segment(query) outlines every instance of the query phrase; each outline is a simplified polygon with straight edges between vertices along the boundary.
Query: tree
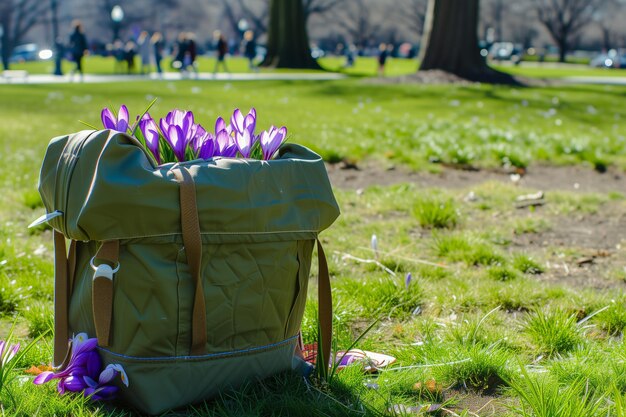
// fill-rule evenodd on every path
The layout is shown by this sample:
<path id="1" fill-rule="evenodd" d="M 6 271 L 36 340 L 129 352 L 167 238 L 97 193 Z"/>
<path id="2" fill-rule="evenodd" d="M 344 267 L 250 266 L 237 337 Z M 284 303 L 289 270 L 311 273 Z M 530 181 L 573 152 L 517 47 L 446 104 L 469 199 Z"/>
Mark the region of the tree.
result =
<path id="1" fill-rule="evenodd" d="M 242 30 L 251 29 L 256 35 L 267 32 L 268 4 L 268 0 L 254 2 L 257 7 L 253 7 L 244 0 L 238 0 L 235 2 L 231 0 L 221 0 L 220 2 L 223 12 L 224 17 L 228 22 L 232 29 L 233 33 L 239 33 L 243 36 Z M 243 20 L 247 25 L 245 29 L 240 25 Z"/>
<path id="2" fill-rule="evenodd" d="M 423 35 L 427 6 L 427 0 L 405 0 L 396 10 L 396 15 L 399 20 L 403 20 L 407 25 L 409 29 L 419 35 Z"/>
<path id="3" fill-rule="evenodd" d="M 303 3 L 301 1 L 287 0 L 271 0 L 267 50 L 267 54 L 262 65 L 280 68 L 291 68 L 318 69 L 320 68 L 316 61 L 312 58 L 304 17 Z"/>
<path id="4" fill-rule="evenodd" d="M 504 41 L 503 32 L 503 26 L 507 10 L 510 3 L 509 3 L 504 0 L 484 0 L 482 6 L 482 19 L 487 27 L 494 29 L 494 41 Z"/>
<path id="5" fill-rule="evenodd" d="M 593 18 L 602 35 L 602 48 L 608 51 L 616 47 L 618 42 L 618 38 L 619 28 L 623 28 L 623 21 L 624 16 L 620 16 L 620 12 L 626 6 L 626 2 L 615 0 L 607 0 L 602 4 L 601 8 L 594 13 Z"/>
<path id="6" fill-rule="evenodd" d="M 0 26 L 2 26 L 2 37 L 1 41 L 2 55 L 2 64 L 5 70 L 9 69 L 10 63 L 10 57 L 15 46 L 22 42 L 24 38 L 33 27 L 37 25 L 46 14 L 48 3 L 40 0 L 2 0 L 0 3 Z"/>
<path id="7" fill-rule="evenodd" d="M 480 53 L 477 34 L 479 0 L 429 0 L 422 45 L 426 45 L 422 49 L 420 55 L 421 66 L 418 71 L 433 70 L 442 70 L 472 81 L 511 84 L 517 83 L 513 77 L 495 70 L 489 67 Z"/>
<path id="8" fill-rule="evenodd" d="M 353 44 L 359 49 L 363 49 L 369 46 L 371 42 L 375 40 L 376 36 L 380 35 L 381 30 L 384 19 L 376 19 L 377 15 L 370 4 L 366 4 L 365 0 L 351 0 L 345 3 L 337 11 L 332 19 L 351 39 Z"/>
<path id="9" fill-rule="evenodd" d="M 573 43 L 574 39 L 579 37 L 583 28 L 587 25 L 592 22 L 592 17 L 597 8 L 603 0 L 533 0 L 538 19 L 547 30 L 559 48 L 559 62 L 565 62 L 566 55 Z"/>
<path id="10" fill-rule="evenodd" d="M 316 14 L 320 15 L 328 12 L 341 2 L 343 0 L 303 0 L 303 9 L 305 25 L 308 21 L 309 17 Z"/>

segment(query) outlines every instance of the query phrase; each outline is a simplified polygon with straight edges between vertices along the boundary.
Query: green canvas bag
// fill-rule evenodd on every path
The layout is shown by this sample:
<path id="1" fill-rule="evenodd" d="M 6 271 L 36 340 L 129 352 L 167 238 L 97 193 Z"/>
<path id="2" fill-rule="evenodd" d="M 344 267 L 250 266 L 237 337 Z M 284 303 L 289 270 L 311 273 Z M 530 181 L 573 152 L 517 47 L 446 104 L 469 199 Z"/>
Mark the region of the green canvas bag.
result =
<path id="1" fill-rule="evenodd" d="M 129 387 L 120 385 L 121 398 L 139 410 L 153 414 L 209 398 L 222 389 L 303 365 L 299 355 L 299 332 L 305 305 L 313 247 L 318 244 L 319 278 L 319 310 L 322 363 L 330 363 L 331 300 L 328 270 L 318 235 L 340 215 L 322 159 L 301 145 L 283 144 L 276 159 L 269 161 L 220 158 L 154 166 L 136 139 L 111 130 L 82 132 L 53 139 L 48 147 L 41 171 L 39 188 L 55 238 L 55 326 L 54 365 L 60 366 L 68 356 L 68 339 L 81 331 L 98 338 L 98 349 L 104 364 L 122 364 L 128 377 Z M 68 254 L 65 239 L 70 241 Z"/>

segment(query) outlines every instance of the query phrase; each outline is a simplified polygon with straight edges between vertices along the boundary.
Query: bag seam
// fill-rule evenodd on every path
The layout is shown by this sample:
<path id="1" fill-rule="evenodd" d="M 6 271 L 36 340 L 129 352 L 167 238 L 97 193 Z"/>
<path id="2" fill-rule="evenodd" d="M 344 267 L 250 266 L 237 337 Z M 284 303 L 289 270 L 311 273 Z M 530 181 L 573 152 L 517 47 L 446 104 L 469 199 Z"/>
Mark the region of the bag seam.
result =
<path id="1" fill-rule="evenodd" d="M 112 351 L 98 346 L 99 350 L 114 357 L 132 361 L 151 362 L 159 363 L 160 362 L 172 362 L 188 360 L 196 361 L 216 359 L 220 359 L 245 356 L 277 349 L 288 345 L 298 338 L 298 334 L 282 341 L 268 345 L 232 351 L 195 356 L 190 355 L 184 356 L 149 357 L 130 356 L 118 353 Z"/>

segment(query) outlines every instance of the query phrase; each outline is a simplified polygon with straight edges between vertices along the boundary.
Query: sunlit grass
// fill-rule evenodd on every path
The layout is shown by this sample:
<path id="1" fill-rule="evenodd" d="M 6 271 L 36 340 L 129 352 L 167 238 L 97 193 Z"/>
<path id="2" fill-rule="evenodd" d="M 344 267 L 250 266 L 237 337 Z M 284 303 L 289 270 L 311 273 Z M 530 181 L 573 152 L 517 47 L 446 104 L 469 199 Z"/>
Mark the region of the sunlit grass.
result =
<path id="1" fill-rule="evenodd" d="M 615 262 L 608 273 L 592 271 L 607 290 L 592 289 L 581 279 L 574 286 L 566 281 L 586 272 L 571 263 L 571 277 L 561 268 L 580 247 L 523 245 L 520 240 L 532 237 L 539 241 L 573 216 L 624 216 L 624 193 L 600 194 L 546 191 L 546 206 L 536 211 L 515 209 L 516 196 L 537 192 L 511 183 L 490 182 L 463 189 L 425 188 L 417 183 L 335 190 L 343 215 L 321 236 L 326 247 L 333 286 L 336 348 L 344 349 L 373 322 L 380 320 L 357 347 L 396 356 L 396 369 L 369 376 L 356 366 L 343 370 L 329 387 L 291 375 L 281 375 L 264 382 L 256 382 L 178 414 L 195 416 L 264 415 L 311 415 L 350 416 L 389 415 L 390 406 L 442 401 L 452 395 L 450 406 L 459 415 L 474 415 L 453 405 L 455 398 L 491 394 L 497 403 L 509 401 L 527 408 L 513 412 L 531 415 L 567 399 L 560 416 L 577 406 L 594 414 L 593 402 L 605 394 L 618 401 L 611 388 L 626 389 L 626 359 L 623 332 L 626 323 L 620 286 L 626 282 L 623 265 L 624 248 L 611 248 L 607 261 Z M 17 318 L 17 335 L 25 341 L 50 329 L 53 301 L 51 232 L 44 227 L 28 230 L 25 226 L 44 212 L 36 190 L 39 168 L 48 141 L 55 136 L 82 129 L 79 119 L 98 124 L 101 106 L 127 104 L 133 113 L 141 111 L 153 97 L 159 97 L 153 114 L 161 114 L 173 107 L 193 109 L 200 121 L 209 124 L 218 115 L 228 116 L 234 107 L 257 107 L 260 126 L 286 124 L 292 141 L 309 146 L 334 163 L 347 156 L 359 166 L 374 164 L 392 168 L 424 170 L 453 162 L 489 169 L 545 163 L 594 165 L 595 152 L 620 169 L 626 168 L 623 131 L 625 88 L 573 87 L 534 89 L 482 86 L 382 86 L 351 79 L 331 82 L 143 82 L 100 85 L 0 86 L 0 190 L 3 204 L 0 208 L 0 337 L 6 334 L 7 325 Z M 49 335 L 21 361 L 11 389 L 16 401 L 1 397 L 5 415 L 131 416 L 123 409 L 88 405 L 79 395 L 58 396 L 53 386 L 35 387 L 21 371 L 26 367 L 50 362 L 51 339 Z M 314 278 L 302 328 L 304 342 L 312 343 L 317 328 Z M 537 379 L 534 372 L 522 378 L 518 364 L 550 375 L 545 381 Z M 596 392 L 590 397 L 580 386 L 573 373 L 583 375 Z M 514 388 L 543 390 L 541 395 L 526 399 Z M 371 235 L 378 236 L 378 252 L 371 250 Z M 583 323 L 577 323 L 605 306 L 610 306 Z M 605 415 L 617 406 L 601 403 Z M 426 383 L 435 384 L 434 392 L 422 389 Z M 407 286 L 406 273 L 413 275 Z"/>

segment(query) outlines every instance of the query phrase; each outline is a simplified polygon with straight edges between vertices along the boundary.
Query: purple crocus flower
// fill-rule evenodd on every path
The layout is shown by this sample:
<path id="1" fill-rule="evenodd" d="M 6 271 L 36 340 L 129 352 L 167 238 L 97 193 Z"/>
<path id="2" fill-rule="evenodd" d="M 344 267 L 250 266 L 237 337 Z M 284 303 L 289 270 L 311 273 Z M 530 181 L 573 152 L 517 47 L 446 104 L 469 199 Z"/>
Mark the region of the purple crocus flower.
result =
<path id="1" fill-rule="evenodd" d="M 140 129 L 145 139 L 146 145 L 150 152 L 152 153 L 156 160 L 157 164 L 161 164 L 161 160 L 159 150 L 159 137 L 160 137 L 156 123 L 152 117 L 147 113 L 146 113 L 139 123 Z"/>
<path id="2" fill-rule="evenodd" d="M 60 393 L 67 383 L 73 385 L 79 382 L 72 380 L 65 381 L 68 377 L 85 375 L 93 377 L 96 377 L 101 367 L 101 359 L 96 351 L 97 343 L 97 338 L 88 339 L 85 333 L 80 333 L 72 339 L 72 342 L 69 363 L 65 369 L 59 372 L 50 372 L 52 371 L 43 372 L 37 376 L 33 382 L 37 385 L 43 384 L 53 379 L 63 379 L 63 384 L 58 384 Z"/>
<path id="3" fill-rule="evenodd" d="M 194 116 L 192 112 L 175 109 L 167 114 L 165 118 L 160 119 L 161 132 L 171 147 L 178 161 L 183 162 L 185 158 L 187 147 L 191 146 L 196 155 L 205 159 L 212 157 L 215 146 L 206 142 L 213 139 L 211 135 L 200 125 L 194 122 Z M 202 151 L 202 156 L 199 155 Z"/>
<path id="4" fill-rule="evenodd" d="M 128 379 L 121 365 L 117 364 L 108 365 L 101 373 L 102 362 L 97 351 L 97 338 L 88 339 L 86 333 L 80 333 L 72 339 L 70 359 L 66 368 L 59 372 L 43 372 L 34 379 L 33 384 L 40 385 L 54 379 L 60 379 L 56 390 L 63 395 L 66 391 L 73 392 L 83 391 L 83 395 L 94 400 L 101 400 L 110 399 L 118 391 L 117 387 L 108 384 L 119 374 L 123 383 L 128 387 Z"/>
<path id="5" fill-rule="evenodd" d="M 165 135 L 165 132 L 169 131 L 169 127 L 172 125 L 178 126 L 181 130 L 184 136 L 187 137 L 191 128 L 194 124 L 194 116 L 191 111 L 187 111 L 176 109 L 174 109 L 167 114 L 165 118 L 160 118 L 160 124 L 161 130 Z"/>
<path id="6" fill-rule="evenodd" d="M 217 133 L 215 141 L 216 141 L 218 148 L 218 152 L 215 154 L 224 157 L 235 157 L 238 150 L 238 147 L 235 141 L 227 132 L 226 130 L 222 130 Z"/>
<path id="7" fill-rule="evenodd" d="M 209 159 L 215 156 L 218 147 L 214 138 L 210 133 L 206 133 L 202 140 L 197 148 L 197 157 L 201 159 Z"/>
<path id="8" fill-rule="evenodd" d="M 0 363 L 2 368 L 5 365 L 15 357 L 20 348 L 20 343 L 14 344 L 10 347 L 4 340 L 0 340 Z"/>
<path id="9" fill-rule="evenodd" d="M 409 272 L 406 274 L 405 281 L 405 288 L 408 289 L 412 280 L 412 276 L 411 272 Z"/>
<path id="10" fill-rule="evenodd" d="M 263 131 L 260 136 L 260 144 L 262 151 L 264 160 L 269 160 L 274 154 L 286 137 L 287 133 L 286 127 L 277 128 L 274 126 L 272 126 L 269 131 Z"/>
<path id="11" fill-rule="evenodd" d="M 225 130 L 229 136 L 232 132 L 232 128 L 231 125 L 226 125 L 226 122 L 221 116 L 216 119 L 215 128 L 215 133 L 216 135 L 223 130 Z"/>
<path id="12" fill-rule="evenodd" d="M 185 136 L 183 131 L 181 127 L 176 125 L 169 125 L 167 132 L 163 132 L 175 155 L 179 162 L 184 162 L 187 144 Z"/>
<path id="13" fill-rule="evenodd" d="M 129 385 L 127 376 L 122 366 L 118 364 L 110 364 L 101 372 L 97 380 L 86 377 L 84 378 L 88 386 L 84 392 L 84 396 L 90 396 L 92 400 L 105 400 L 112 399 L 118 391 L 118 387 L 110 383 L 119 375 L 123 384 L 127 387 Z"/>
<path id="14" fill-rule="evenodd" d="M 254 135 L 252 130 L 254 126 L 249 124 L 249 128 L 244 128 L 242 132 L 236 131 L 235 134 L 235 140 L 237 148 L 241 154 L 245 158 L 249 158 L 251 153 L 252 147 L 254 144 Z"/>
<path id="15" fill-rule="evenodd" d="M 129 123 L 129 115 L 127 107 L 125 105 L 121 105 L 117 117 L 113 113 L 110 109 L 104 108 L 101 113 L 101 117 L 104 128 L 114 130 L 119 132 L 126 133 L 128 129 Z"/>
<path id="16" fill-rule="evenodd" d="M 232 129 L 236 132 L 243 133 L 243 130 L 251 124 L 253 125 L 252 132 L 254 131 L 254 125 L 256 121 L 256 108 L 251 108 L 248 114 L 244 116 L 240 109 L 236 109 L 231 117 L 231 123 Z"/>

